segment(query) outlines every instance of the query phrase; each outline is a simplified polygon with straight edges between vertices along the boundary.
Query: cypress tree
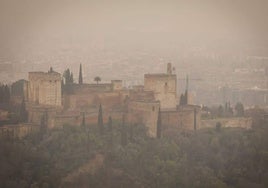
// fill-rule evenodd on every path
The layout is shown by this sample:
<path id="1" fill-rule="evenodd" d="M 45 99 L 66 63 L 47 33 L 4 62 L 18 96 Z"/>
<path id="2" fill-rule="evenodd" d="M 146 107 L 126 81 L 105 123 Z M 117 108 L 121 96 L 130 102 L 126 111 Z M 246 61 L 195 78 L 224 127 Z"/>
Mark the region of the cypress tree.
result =
<path id="1" fill-rule="evenodd" d="M 113 117 L 109 116 L 108 124 L 109 136 L 109 143 L 108 145 L 111 149 L 113 146 L 113 131 L 112 122 L 112 118 Z"/>
<path id="2" fill-rule="evenodd" d="M 83 112 L 82 120 L 81 125 L 82 128 L 85 128 L 85 112 Z"/>
<path id="3" fill-rule="evenodd" d="M 98 119 L 98 123 L 99 129 L 101 136 L 103 133 L 103 128 L 104 130 L 103 123 L 102 109 L 102 105 L 100 104 L 99 108 Z"/>
<path id="4" fill-rule="evenodd" d="M 44 133 L 46 132 L 48 125 L 48 112 L 46 112 L 48 111 L 44 112 L 42 116 L 40 122 L 41 120 L 40 125 L 41 126 L 40 129 L 43 134 Z"/>
<path id="5" fill-rule="evenodd" d="M 161 128 L 162 130 L 162 125 L 161 114 L 160 107 L 158 112 L 157 127 L 157 138 L 160 139 L 161 137 L 161 130 L 162 132 Z"/>
<path id="6" fill-rule="evenodd" d="M 80 63 L 79 76 L 79 84 L 83 84 L 82 70 L 82 65 Z"/>
<path id="7" fill-rule="evenodd" d="M 111 133 L 113 129 L 112 124 L 112 119 L 110 115 L 109 117 L 108 124 L 108 128 Z"/>
<path id="8" fill-rule="evenodd" d="M 20 113 L 20 121 L 23 122 L 23 123 L 28 121 L 28 112 L 26 110 L 25 102 L 24 97 L 21 104 Z"/>
<path id="9" fill-rule="evenodd" d="M 125 122 L 125 115 L 124 113 L 122 122 L 121 127 L 122 125 L 121 130 L 121 144 L 123 147 L 127 145 L 127 134 Z"/>

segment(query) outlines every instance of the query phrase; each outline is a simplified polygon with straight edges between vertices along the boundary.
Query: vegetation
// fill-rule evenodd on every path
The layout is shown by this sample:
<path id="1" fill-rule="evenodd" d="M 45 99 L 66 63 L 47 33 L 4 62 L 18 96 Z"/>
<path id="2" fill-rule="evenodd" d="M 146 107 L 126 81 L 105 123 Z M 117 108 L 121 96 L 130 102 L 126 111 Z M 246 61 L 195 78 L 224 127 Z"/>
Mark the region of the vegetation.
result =
<path id="1" fill-rule="evenodd" d="M 79 84 L 83 84 L 83 80 L 82 71 L 82 65 L 80 63 L 79 74 Z"/>
<path id="2" fill-rule="evenodd" d="M 236 113 L 237 116 L 240 117 L 244 116 L 244 107 L 242 103 L 238 102 L 235 107 Z"/>
<path id="3" fill-rule="evenodd" d="M 69 67 L 68 69 L 64 71 L 63 75 L 65 83 L 65 85 L 72 84 L 74 83 L 73 74 L 70 70 Z"/>
<path id="4" fill-rule="evenodd" d="M 121 123 L 113 121 L 113 130 L 104 125 L 104 134 L 100 135 L 98 125 L 88 125 L 84 128 L 65 125 L 62 130 L 49 130 L 45 133 L 36 133 L 22 140 L 0 140 L 0 187 L 41 187 L 130 187 L 229 187 L 268 187 L 268 128 L 264 122 L 251 130 L 229 128 L 213 129 L 198 130 L 194 132 L 179 132 L 172 130 L 164 130 L 161 140 L 147 137 L 145 127 L 141 125 L 127 125 L 122 127 Z M 128 140 L 122 148 L 121 141 L 122 130 Z M 111 134 L 114 138 L 111 144 Z M 129 138 L 132 133 L 132 139 Z"/>
<path id="5" fill-rule="evenodd" d="M 94 79 L 95 82 L 97 82 L 97 85 L 101 80 L 102 79 L 98 76 L 97 75 Z"/>
<path id="6" fill-rule="evenodd" d="M 3 103 L 4 103 L 8 104 L 10 100 L 10 90 L 8 86 L 9 85 L 0 85 L 0 104 Z"/>

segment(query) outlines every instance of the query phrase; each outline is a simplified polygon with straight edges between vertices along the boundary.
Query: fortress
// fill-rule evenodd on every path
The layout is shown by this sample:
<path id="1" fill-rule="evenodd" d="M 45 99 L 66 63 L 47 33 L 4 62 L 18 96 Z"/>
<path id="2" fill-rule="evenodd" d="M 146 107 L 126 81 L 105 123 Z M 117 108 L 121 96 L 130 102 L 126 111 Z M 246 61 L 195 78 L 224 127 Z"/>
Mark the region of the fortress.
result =
<path id="1" fill-rule="evenodd" d="M 177 93 L 177 78 L 176 74 L 172 73 L 172 65 L 169 63 L 167 67 L 167 72 L 158 74 L 144 74 L 144 86 L 135 86 L 131 89 L 127 89 L 123 87 L 122 80 L 112 80 L 111 83 L 87 84 L 68 84 L 68 91 L 62 93 L 61 76 L 60 74 L 51 70 L 47 72 L 29 72 L 29 79 L 24 89 L 28 113 L 28 123 L 41 124 L 42 117 L 46 117 L 46 124 L 48 128 L 61 127 L 65 124 L 76 125 L 80 125 L 82 120 L 82 114 L 85 114 L 86 124 L 96 124 L 98 117 L 98 109 L 100 104 L 102 104 L 104 124 L 108 121 L 109 115 L 115 120 L 122 121 L 123 115 L 126 115 L 126 123 L 130 125 L 140 123 L 145 125 L 148 129 L 148 135 L 152 137 L 156 137 L 156 131 L 159 108 L 162 120 L 162 128 L 165 129 L 172 126 L 178 128 L 178 130 L 194 130 L 199 128 L 200 122 L 200 107 L 195 105 L 178 105 L 179 101 Z"/>

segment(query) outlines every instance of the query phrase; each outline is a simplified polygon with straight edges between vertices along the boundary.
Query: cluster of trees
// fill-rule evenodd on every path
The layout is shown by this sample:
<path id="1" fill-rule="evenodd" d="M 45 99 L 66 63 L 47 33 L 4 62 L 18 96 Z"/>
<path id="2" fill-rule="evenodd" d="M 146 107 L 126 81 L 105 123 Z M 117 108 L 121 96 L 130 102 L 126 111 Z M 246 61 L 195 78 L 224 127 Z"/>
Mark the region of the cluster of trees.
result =
<path id="1" fill-rule="evenodd" d="M 65 125 L 62 130 L 49 130 L 42 134 L 38 133 L 31 135 L 23 140 L 1 140 L 0 145 L 0 187 L 73 187 L 181 187 L 268 187 L 268 163 L 267 159 L 268 153 L 268 128 L 265 122 L 251 130 L 224 128 L 219 130 L 213 129 L 198 130 L 194 132 L 179 132 L 172 130 L 166 130 L 163 137 L 159 139 L 150 138 L 146 136 L 146 128 L 141 125 L 126 126 L 122 127 L 122 122 L 113 122 L 111 118 L 108 124 L 103 124 L 103 130 L 101 134 L 99 125 L 87 125 L 79 127 Z M 98 156 L 102 156 L 104 160 L 97 165 L 89 165 Z M 122 144 L 122 129 L 129 133 L 124 136 L 128 141 Z M 77 170 L 83 166 L 83 171 Z"/>
<path id="2" fill-rule="evenodd" d="M 0 103 L 9 103 L 11 94 L 10 93 L 10 89 L 8 85 L 0 85 Z"/>
<path id="3" fill-rule="evenodd" d="M 206 115 L 207 117 L 218 118 L 235 117 L 243 117 L 244 115 L 244 107 L 242 103 L 240 102 L 236 103 L 236 105 L 232 108 L 230 104 L 230 102 L 226 102 L 224 106 L 223 105 L 215 106 L 214 106 L 210 108 L 205 106 L 202 110 L 205 111 L 211 115 Z"/>

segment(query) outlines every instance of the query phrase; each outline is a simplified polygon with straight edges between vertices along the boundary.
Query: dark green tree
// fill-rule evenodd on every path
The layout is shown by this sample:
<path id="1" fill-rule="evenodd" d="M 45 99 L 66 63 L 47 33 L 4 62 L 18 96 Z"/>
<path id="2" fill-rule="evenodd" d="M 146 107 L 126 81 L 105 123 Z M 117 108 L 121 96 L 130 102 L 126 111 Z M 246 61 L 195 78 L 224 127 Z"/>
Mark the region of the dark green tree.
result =
<path id="1" fill-rule="evenodd" d="M 97 75 L 94 79 L 94 81 L 98 82 L 96 83 L 98 84 L 101 80 L 102 79 L 98 76 Z"/>
<path id="2" fill-rule="evenodd" d="M 48 113 L 46 110 L 41 117 L 40 124 L 40 129 L 41 133 L 45 133 L 47 131 L 48 125 Z"/>
<path id="3" fill-rule="evenodd" d="M 98 120 L 98 125 L 100 134 L 102 135 L 104 131 L 103 128 L 104 130 L 103 123 L 103 117 L 102 110 L 102 106 L 101 103 L 99 107 Z"/>
<path id="4" fill-rule="evenodd" d="M 83 84 L 83 80 L 82 71 L 82 65 L 80 63 L 79 74 L 79 84 Z"/>
<path id="5" fill-rule="evenodd" d="M 221 131 L 222 124 L 219 122 L 217 122 L 216 125 L 216 131 L 219 132 Z"/>
<path id="6" fill-rule="evenodd" d="M 240 102 L 238 102 L 235 107 L 236 113 L 237 116 L 240 117 L 244 116 L 244 107 L 242 103 Z"/>
<path id="7" fill-rule="evenodd" d="M 64 71 L 63 76 L 65 80 L 65 83 L 66 85 L 74 83 L 73 82 L 73 75 L 70 70 L 69 67 L 68 69 Z"/>
<path id="8" fill-rule="evenodd" d="M 158 112 L 157 127 L 157 138 L 160 139 L 161 137 L 162 122 L 161 118 L 161 114 L 160 107 Z"/>
<path id="9" fill-rule="evenodd" d="M 85 128 L 85 112 L 83 112 L 81 126 L 84 130 Z"/>
<path id="10" fill-rule="evenodd" d="M 11 95 L 14 96 L 22 96 L 24 95 L 23 88 L 23 87 L 25 83 L 27 81 L 22 79 L 17 81 L 13 83 L 12 82 L 11 89 Z"/>
<path id="11" fill-rule="evenodd" d="M 112 117 L 110 116 L 109 115 L 108 125 L 108 129 L 111 133 L 113 130 L 112 121 Z"/>
<path id="12" fill-rule="evenodd" d="M 220 105 L 217 110 L 217 116 L 219 117 L 223 117 L 224 109 L 222 105 Z"/>
<path id="13" fill-rule="evenodd" d="M 127 131 L 125 121 L 126 116 L 125 118 L 126 115 L 124 114 L 122 118 L 121 131 L 121 144 L 123 147 L 127 145 Z"/>
<path id="14" fill-rule="evenodd" d="M 20 109 L 20 122 L 27 122 L 28 120 L 28 113 L 26 109 L 25 103 L 25 99 L 23 98 Z"/>

